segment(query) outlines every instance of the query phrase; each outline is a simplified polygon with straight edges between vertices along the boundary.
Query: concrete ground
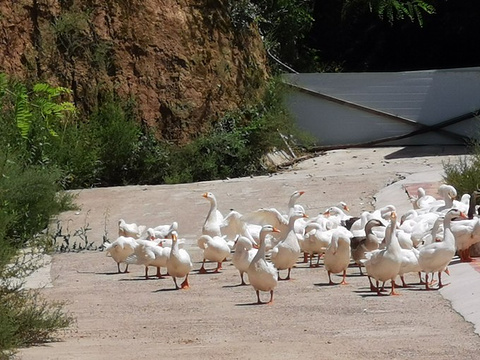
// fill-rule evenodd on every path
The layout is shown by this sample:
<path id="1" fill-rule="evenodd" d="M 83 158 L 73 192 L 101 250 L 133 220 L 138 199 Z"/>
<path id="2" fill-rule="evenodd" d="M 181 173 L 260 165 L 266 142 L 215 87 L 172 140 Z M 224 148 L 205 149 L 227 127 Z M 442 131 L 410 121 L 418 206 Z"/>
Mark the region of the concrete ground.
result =
<path id="1" fill-rule="evenodd" d="M 295 190 L 305 190 L 299 202 L 305 207 L 308 215 L 314 216 L 340 201 L 347 201 L 352 215 L 394 203 L 399 215 L 411 208 L 406 191 L 422 185 L 433 195 L 443 179 L 443 164 L 465 155 L 465 148 L 433 146 L 429 147 L 397 147 L 333 150 L 293 165 L 273 175 L 188 184 L 153 186 L 133 186 L 77 191 L 79 210 L 62 214 L 58 219 L 64 233 L 73 234 L 76 229 L 87 228 L 88 240 L 100 246 L 103 237 L 116 238 L 118 219 L 151 226 L 178 221 L 180 235 L 194 262 L 190 291 L 171 291 L 173 283 L 170 278 L 145 280 L 142 267 L 134 266 L 129 274 L 117 274 L 115 263 L 100 250 L 53 254 L 51 266 L 43 269 L 36 282 L 45 285 L 40 292 L 49 300 L 67 301 L 67 310 L 78 320 L 73 328 L 61 334 L 58 342 L 20 350 L 20 359 L 86 359 L 179 358 L 286 359 L 319 356 L 329 359 L 426 359 L 445 360 L 454 358 L 477 359 L 480 347 L 479 326 L 479 276 L 477 263 L 460 263 L 455 259 L 449 267 L 451 276 L 444 279 L 449 285 L 438 291 L 425 291 L 413 274 L 407 279 L 414 287 L 400 290 L 401 296 L 379 297 L 369 292 L 368 281 L 354 266 L 348 269 L 348 286 L 329 285 L 324 267 L 312 268 L 299 261 L 292 271 L 293 280 L 279 282 L 273 306 L 254 306 L 255 294 L 251 286 L 239 286 L 238 272 L 229 262 L 219 274 L 198 275 L 202 254 L 196 245 L 209 205 L 201 194 L 209 190 L 216 195 L 220 209 L 225 215 L 231 208 L 243 213 L 263 207 L 285 209 L 290 195 Z M 81 241 L 73 235 L 71 241 Z"/>

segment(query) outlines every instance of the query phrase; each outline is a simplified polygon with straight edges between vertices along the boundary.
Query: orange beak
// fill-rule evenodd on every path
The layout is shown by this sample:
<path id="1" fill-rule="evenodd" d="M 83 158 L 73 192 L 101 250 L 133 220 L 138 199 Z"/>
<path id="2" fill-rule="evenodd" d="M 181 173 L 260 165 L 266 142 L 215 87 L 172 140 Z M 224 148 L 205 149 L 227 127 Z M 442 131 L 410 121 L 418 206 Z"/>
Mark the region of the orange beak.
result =
<path id="1" fill-rule="evenodd" d="M 272 231 L 275 232 L 279 233 L 282 232 L 278 229 L 274 227 Z"/>
<path id="2" fill-rule="evenodd" d="M 206 192 L 201 195 L 205 198 L 209 197 L 208 196 L 207 192 Z"/>

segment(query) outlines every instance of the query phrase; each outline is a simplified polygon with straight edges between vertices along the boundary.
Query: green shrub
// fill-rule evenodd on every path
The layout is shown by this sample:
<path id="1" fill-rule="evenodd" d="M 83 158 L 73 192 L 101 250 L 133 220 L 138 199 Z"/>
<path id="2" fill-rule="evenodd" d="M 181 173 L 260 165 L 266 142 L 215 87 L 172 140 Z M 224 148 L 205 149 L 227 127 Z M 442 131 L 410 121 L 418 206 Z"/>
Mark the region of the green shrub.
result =
<path id="1" fill-rule="evenodd" d="M 285 106 L 284 100 L 285 90 L 283 84 L 277 79 L 272 79 L 268 85 L 263 99 L 259 104 L 252 106 L 246 106 L 244 109 L 226 114 L 214 127 L 212 131 L 207 134 L 201 136 L 189 144 L 183 147 L 172 149 L 171 161 L 165 181 L 169 183 L 184 182 L 192 182 L 262 174 L 269 170 L 263 165 L 262 160 L 265 154 L 274 149 L 286 149 L 286 144 L 281 134 L 296 141 L 290 141 L 289 145 L 297 150 L 310 146 L 313 142 L 313 138 L 296 127 Z"/>
<path id="2" fill-rule="evenodd" d="M 44 168 L 37 166 L 23 167 L 17 159 L 4 153 L 0 150 L 0 222 L 2 226 L 0 233 L 18 248 L 22 246 L 39 232 L 46 228 L 51 217 L 62 211 L 73 208 L 72 198 L 68 194 L 60 192 L 61 188 L 59 183 L 60 171 L 54 168 Z"/>
<path id="3" fill-rule="evenodd" d="M 467 156 L 459 157 L 457 162 L 451 161 L 443 164 L 443 169 L 445 173 L 444 180 L 447 184 L 453 185 L 456 189 L 459 195 L 466 194 L 471 194 L 472 192 L 480 187 L 480 143 L 473 143 L 471 146 L 471 155 Z"/>
<path id="4" fill-rule="evenodd" d="M 7 292 L 3 291 L 0 295 L 0 359 L 4 358 L 8 359 L 18 348 L 43 343 L 54 340 L 59 329 L 67 328 L 74 322 L 73 318 L 64 312 L 63 308 L 64 304 L 59 302 L 47 302 L 39 296 L 37 292 L 27 291 L 21 291 Z"/>
<path id="5" fill-rule="evenodd" d="M 61 211 L 72 208 L 72 197 L 58 192 L 60 188 L 58 181 L 59 171 L 38 166 L 25 167 L 12 155 L 6 154 L 0 149 L 0 303 L 0 358 L 8 356 L 16 347 L 49 341 L 57 330 L 67 326 L 72 322 L 71 318 L 65 315 L 61 309 L 61 304 L 54 303 L 50 304 L 42 300 L 34 293 L 21 290 L 23 279 L 40 266 L 39 257 L 43 251 L 41 242 L 37 241 L 37 234 L 46 228 L 51 217 Z M 26 254 L 22 248 L 28 244 L 31 250 Z"/>

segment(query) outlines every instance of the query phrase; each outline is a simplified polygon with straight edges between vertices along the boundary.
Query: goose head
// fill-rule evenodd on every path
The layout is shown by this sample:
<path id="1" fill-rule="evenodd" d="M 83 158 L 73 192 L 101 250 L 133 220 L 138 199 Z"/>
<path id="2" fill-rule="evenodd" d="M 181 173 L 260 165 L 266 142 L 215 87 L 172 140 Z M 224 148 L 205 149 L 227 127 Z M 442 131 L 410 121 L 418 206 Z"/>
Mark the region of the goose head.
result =
<path id="1" fill-rule="evenodd" d="M 299 197 L 305 193 L 305 191 L 294 191 L 290 197 L 289 203 L 289 207 L 293 207 L 294 203 L 295 204 Z"/>

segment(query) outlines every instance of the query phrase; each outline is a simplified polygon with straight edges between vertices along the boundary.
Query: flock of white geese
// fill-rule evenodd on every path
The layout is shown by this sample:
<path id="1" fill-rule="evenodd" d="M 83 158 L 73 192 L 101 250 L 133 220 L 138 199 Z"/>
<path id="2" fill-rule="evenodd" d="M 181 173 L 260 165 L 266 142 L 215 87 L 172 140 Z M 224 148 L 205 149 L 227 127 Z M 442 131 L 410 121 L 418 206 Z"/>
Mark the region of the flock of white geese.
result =
<path id="1" fill-rule="evenodd" d="M 408 273 L 417 273 L 421 282 L 428 291 L 436 282 L 439 289 L 443 286 L 441 274 L 448 271 L 448 266 L 457 252 L 462 262 L 472 261 L 469 250 L 472 245 L 480 241 L 480 219 L 477 214 L 476 198 L 479 193 L 468 194 L 457 200 L 457 192 L 452 185 L 441 185 L 438 190 L 440 199 L 425 194 L 424 188 L 419 188 L 417 196 L 411 199 L 413 208 L 399 217 L 393 204 L 371 212 L 364 211 L 359 217 L 348 216 L 348 207 L 342 202 L 311 218 L 307 216 L 303 206 L 297 203 L 304 191 L 295 191 L 289 199 L 287 212 L 283 213 L 274 208 L 262 208 L 244 215 L 232 210 L 225 218 L 218 209 L 216 197 L 210 192 L 202 194 L 211 204 L 196 245 L 203 251 L 203 261 L 198 273 L 207 273 L 206 264 L 215 263 L 216 267 L 208 271 L 220 272 L 223 261 L 230 260 L 239 272 L 242 286 L 246 284 L 244 274 L 256 292 L 257 302 L 261 305 L 260 292 L 270 292 L 269 304 L 273 303 L 274 290 L 280 280 L 289 280 L 292 269 L 302 259 L 312 267 L 319 267 L 321 258 L 328 274 L 329 284 L 334 284 L 330 274 L 343 274 L 341 284 L 346 284 L 347 269 L 352 262 L 357 265 L 361 275 L 365 269 L 370 285 L 370 289 L 380 295 L 385 291 L 384 286 L 388 280 L 391 284 L 390 296 L 398 294 L 395 290 L 398 286 L 408 287 L 403 276 Z M 127 273 L 129 264 L 144 265 L 147 279 L 149 267 L 156 267 L 158 279 L 168 275 L 172 277 L 176 289 L 189 289 L 188 277 L 193 269 L 191 258 L 184 246 L 185 240 L 178 238 L 178 226 L 176 222 L 151 228 L 125 222 L 122 218 L 119 222 L 119 237 L 113 242 L 106 245 L 106 253 L 117 262 L 117 271 L 121 273 L 120 264 L 124 262 Z M 284 278 L 280 278 L 280 271 L 286 271 Z M 396 285 L 397 277 L 401 279 L 402 285 Z M 184 279 L 180 286 L 177 282 L 178 278 Z M 162 275 L 161 268 L 166 268 L 166 274 Z M 437 281 L 432 280 L 437 272 Z"/>

